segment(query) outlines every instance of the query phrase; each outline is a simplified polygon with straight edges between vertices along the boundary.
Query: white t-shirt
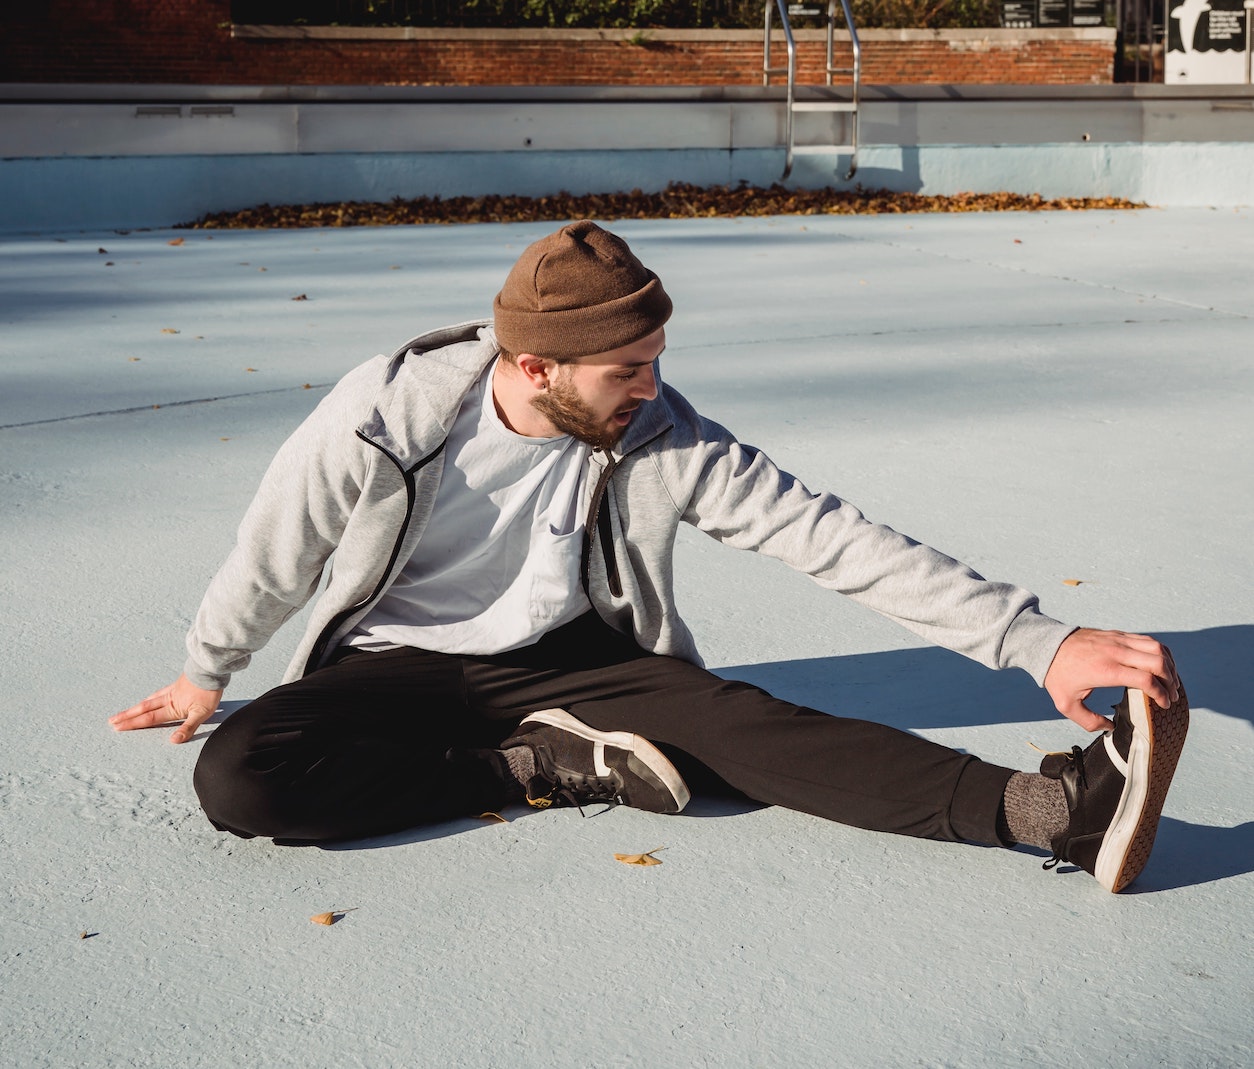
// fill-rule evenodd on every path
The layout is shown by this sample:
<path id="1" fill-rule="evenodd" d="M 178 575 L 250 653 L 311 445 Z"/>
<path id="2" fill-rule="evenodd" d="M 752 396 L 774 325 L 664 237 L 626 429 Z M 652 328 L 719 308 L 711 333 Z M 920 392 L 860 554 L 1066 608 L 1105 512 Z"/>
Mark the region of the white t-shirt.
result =
<path id="1" fill-rule="evenodd" d="M 511 431 L 498 416 L 490 387 L 497 362 L 492 363 L 464 399 L 446 443 L 444 469 L 431 517 L 415 552 L 389 590 L 349 635 L 348 644 L 373 650 L 407 646 L 450 653 L 491 654 L 523 647 L 591 609 L 579 577 L 587 504 L 586 485 L 590 447 L 567 435 L 554 438 L 529 438 Z"/>

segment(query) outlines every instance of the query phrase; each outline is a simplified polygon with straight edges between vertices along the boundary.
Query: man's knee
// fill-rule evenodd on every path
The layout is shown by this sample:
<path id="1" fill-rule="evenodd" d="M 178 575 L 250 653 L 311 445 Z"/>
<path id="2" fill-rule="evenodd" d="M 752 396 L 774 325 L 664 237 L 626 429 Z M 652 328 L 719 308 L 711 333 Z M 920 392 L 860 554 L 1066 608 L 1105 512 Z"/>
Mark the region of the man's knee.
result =
<path id="1" fill-rule="evenodd" d="M 281 807 L 273 784 L 250 767 L 246 748 L 237 730 L 226 730 L 228 722 L 215 730 L 205 741 L 193 772 L 193 785 L 203 811 L 215 828 L 244 837 L 283 835 L 279 811 Z"/>

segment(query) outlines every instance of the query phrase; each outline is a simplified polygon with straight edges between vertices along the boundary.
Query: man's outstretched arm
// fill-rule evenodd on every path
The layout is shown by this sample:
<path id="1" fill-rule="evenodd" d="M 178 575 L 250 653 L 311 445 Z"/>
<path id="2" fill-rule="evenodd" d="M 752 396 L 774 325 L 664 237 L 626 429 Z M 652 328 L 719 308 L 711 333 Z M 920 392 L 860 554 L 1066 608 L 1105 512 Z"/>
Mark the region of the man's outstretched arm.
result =
<path id="1" fill-rule="evenodd" d="M 197 730 L 217 710 L 223 690 L 205 690 L 190 682 L 184 674 L 173 683 L 159 690 L 142 701 L 108 719 L 110 724 L 117 731 L 154 727 L 182 721 L 170 737 L 171 743 L 183 743 L 192 738 Z"/>
<path id="2" fill-rule="evenodd" d="M 1113 722 L 1089 709 L 1083 702 L 1098 687 L 1129 687 L 1141 690 L 1159 707 L 1167 709 L 1179 696 L 1180 683 L 1170 651 L 1152 637 L 1124 632 L 1081 628 L 1071 633 L 1059 647 L 1045 677 L 1044 685 L 1059 712 L 1090 732 L 1113 728 Z"/>

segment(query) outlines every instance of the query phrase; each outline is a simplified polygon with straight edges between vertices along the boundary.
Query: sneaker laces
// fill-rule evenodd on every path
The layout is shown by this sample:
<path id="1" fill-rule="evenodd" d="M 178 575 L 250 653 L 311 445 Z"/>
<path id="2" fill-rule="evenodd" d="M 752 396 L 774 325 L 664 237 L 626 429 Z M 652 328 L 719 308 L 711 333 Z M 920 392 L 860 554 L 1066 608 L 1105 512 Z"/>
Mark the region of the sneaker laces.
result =
<path id="1" fill-rule="evenodd" d="M 526 793 L 527 803 L 536 809 L 547 809 L 559 801 L 563 801 L 568 805 L 577 808 L 583 817 L 587 816 L 583 808 L 584 803 L 624 804 L 619 792 L 621 788 L 609 777 L 568 776 L 564 778 L 557 776 L 550 780 L 551 786 L 546 793 L 533 794 L 529 784 Z M 548 780 L 548 776 L 541 774 L 535 778 Z"/>
<path id="2" fill-rule="evenodd" d="M 1062 751 L 1046 752 L 1048 756 L 1055 756 L 1064 757 L 1075 767 L 1078 780 L 1081 787 L 1087 790 L 1088 786 L 1084 765 L 1084 751 L 1079 745 L 1073 745 L 1070 751 Z M 1064 840 L 1061 849 L 1055 849 L 1050 858 L 1041 865 L 1044 870 L 1052 870 L 1060 863 L 1069 859 L 1065 856 L 1068 851 L 1069 838 Z"/>

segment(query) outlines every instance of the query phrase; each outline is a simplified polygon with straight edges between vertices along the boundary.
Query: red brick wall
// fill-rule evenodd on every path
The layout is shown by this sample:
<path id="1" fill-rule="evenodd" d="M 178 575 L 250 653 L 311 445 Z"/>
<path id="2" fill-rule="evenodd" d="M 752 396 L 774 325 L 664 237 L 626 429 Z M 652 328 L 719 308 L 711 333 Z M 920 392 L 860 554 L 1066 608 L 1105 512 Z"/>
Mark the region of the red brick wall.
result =
<path id="1" fill-rule="evenodd" d="M 41 4 L 26 0 L 0 17 L 0 80 L 11 82 L 64 82 L 283 85 L 383 84 L 396 85 L 760 85 L 762 57 L 761 35 L 753 31 L 648 31 L 643 43 L 630 43 L 627 31 L 412 31 L 406 38 L 380 31 L 323 30 L 305 38 L 288 36 L 298 30 L 267 31 L 230 25 L 229 0 L 46 0 Z M 1113 36 L 1100 39 L 1090 31 L 1022 31 L 988 30 L 949 34 L 926 31 L 863 31 L 863 81 L 868 84 L 1092 84 L 1112 81 Z M 815 31 L 799 34 L 800 82 L 820 82 L 824 49 Z M 838 44 L 837 64 L 848 64 L 848 42 Z M 784 64 L 783 43 L 775 48 L 773 63 Z"/>

